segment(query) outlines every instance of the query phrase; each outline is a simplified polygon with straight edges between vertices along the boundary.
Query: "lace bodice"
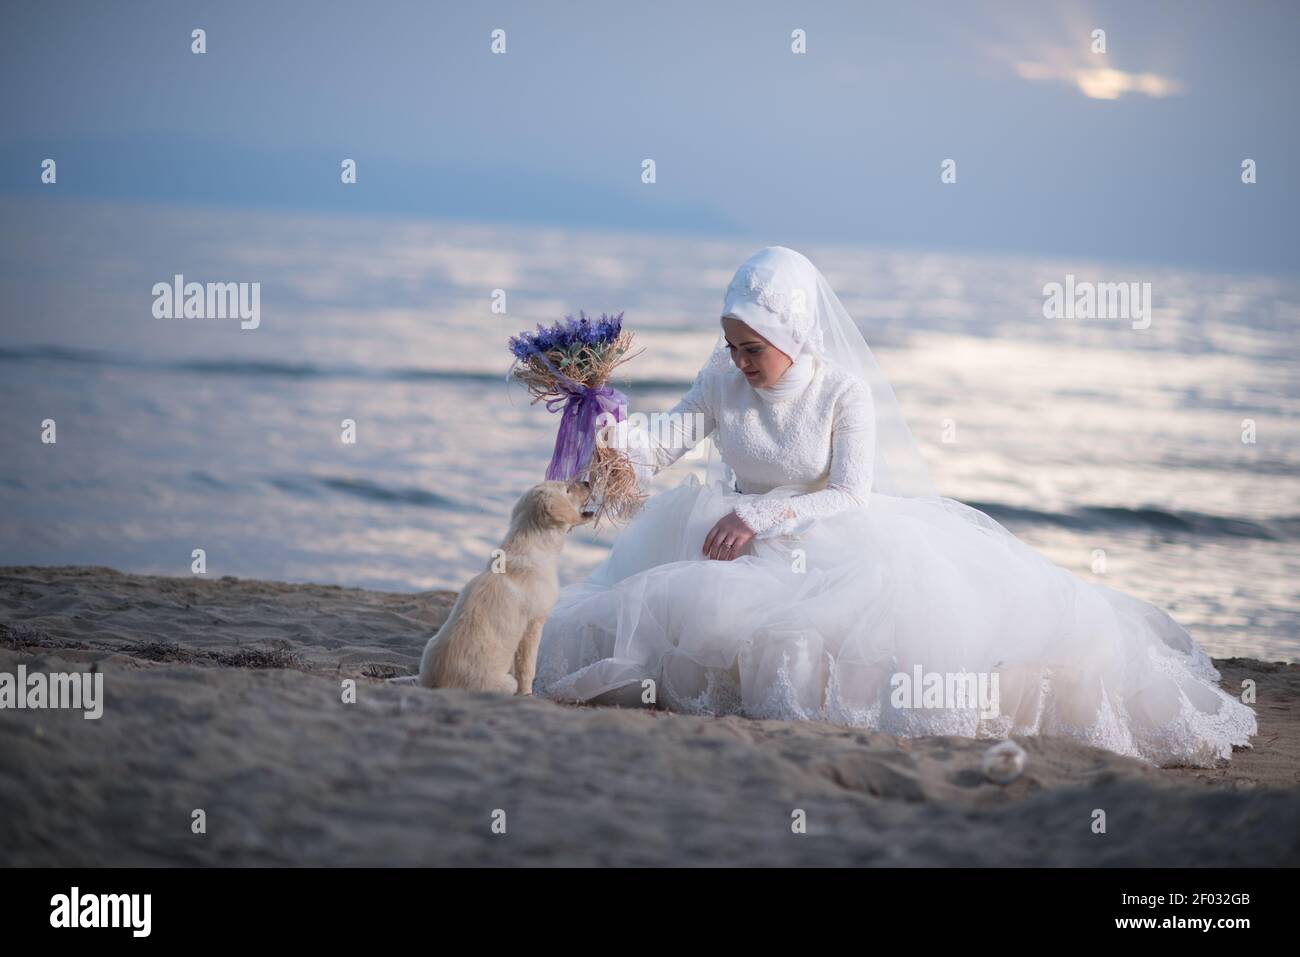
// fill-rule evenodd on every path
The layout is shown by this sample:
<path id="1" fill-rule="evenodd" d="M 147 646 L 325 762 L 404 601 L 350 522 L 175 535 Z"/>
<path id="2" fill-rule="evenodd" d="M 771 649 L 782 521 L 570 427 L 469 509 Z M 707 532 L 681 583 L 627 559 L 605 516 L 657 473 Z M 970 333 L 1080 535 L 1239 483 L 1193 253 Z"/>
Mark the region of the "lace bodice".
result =
<path id="1" fill-rule="evenodd" d="M 852 375 L 828 363 L 819 361 L 811 379 L 798 393 L 773 400 L 760 396 L 732 364 L 713 363 L 702 369 L 689 392 L 672 408 L 668 421 L 671 428 L 651 437 L 642 432 L 628 453 L 656 472 L 670 465 L 701 440 L 712 435 L 724 461 L 735 473 L 738 491 L 754 496 L 735 509 L 739 519 L 761 536 L 787 533 L 808 519 L 823 518 L 850 508 L 867 507 L 873 479 L 874 415 L 869 387 Z"/>

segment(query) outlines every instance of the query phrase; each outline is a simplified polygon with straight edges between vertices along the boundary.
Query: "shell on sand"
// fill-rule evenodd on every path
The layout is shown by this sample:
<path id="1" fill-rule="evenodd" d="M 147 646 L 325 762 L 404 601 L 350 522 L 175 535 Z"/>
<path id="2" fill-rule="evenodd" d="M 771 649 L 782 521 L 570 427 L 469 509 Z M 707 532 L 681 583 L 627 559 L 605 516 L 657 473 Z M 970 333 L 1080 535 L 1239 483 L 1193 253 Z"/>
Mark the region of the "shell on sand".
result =
<path id="1" fill-rule="evenodd" d="M 1026 752 L 1015 741 L 1007 740 L 990 747 L 984 754 L 982 760 L 982 770 L 986 779 L 998 784 L 1007 784 L 1021 776 L 1026 764 Z"/>

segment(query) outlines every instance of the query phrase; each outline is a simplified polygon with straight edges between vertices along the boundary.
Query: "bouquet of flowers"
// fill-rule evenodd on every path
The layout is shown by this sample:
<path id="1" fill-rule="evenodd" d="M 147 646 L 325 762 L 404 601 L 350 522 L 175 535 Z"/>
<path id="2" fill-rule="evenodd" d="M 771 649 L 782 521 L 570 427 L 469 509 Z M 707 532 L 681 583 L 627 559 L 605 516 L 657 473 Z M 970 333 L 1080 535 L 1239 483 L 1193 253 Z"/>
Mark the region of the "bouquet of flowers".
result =
<path id="1" fill-rule="evenodd" d="M 614 369 L 635 356 L 631 351 L 633 334 L 622 327 L 623 313 L 592 319 L 580 311 L 578 320 L 566 315 L 564 321 L 510 338 L 509 345 L 515 360 L 511 372 L 531 393 L 534 402 L 545 402 L 549 411 L 561 414 L 555 449 L 546 473 L 547 480 L 573 481 L 583 477 L 591 483 L 596 525 L 604 518 L 620 521 L 635 512 L 643 499 L 633 465 L 624 453 L 596 442 L 597 427 L 625 419 L 626 397 L 607 383 Z"/>

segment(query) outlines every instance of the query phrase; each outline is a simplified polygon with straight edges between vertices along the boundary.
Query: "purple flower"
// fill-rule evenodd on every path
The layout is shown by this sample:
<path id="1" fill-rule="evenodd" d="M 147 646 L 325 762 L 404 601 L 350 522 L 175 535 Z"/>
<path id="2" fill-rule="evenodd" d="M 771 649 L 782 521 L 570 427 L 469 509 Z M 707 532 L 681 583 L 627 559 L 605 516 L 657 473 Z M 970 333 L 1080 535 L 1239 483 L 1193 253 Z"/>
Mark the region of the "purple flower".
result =
<path id="1" fill-rule="evenodd" d="M 510 350 L 515 357 L 520 360 L 525 360 L 533 353 L 534 349 L 526 334 L 522 334 L 519 336 L 512 336 L 509 340 L 509 346 Z"/>
<path id="2" fill-rule="evenodd" d="M 612 317 L 603 313 L 594 320 L 580 310 L 578 319 L 568 316 L 548 328 L 538 324 L 536 332 L 524 332 L 509 339 L 509 349 L 517 359 L 526 360 L 535 353 L 544 353 L 556 350 L 568 353 L 574 353 L 586 347 L 594 348 L 610 344 L 617 340 L 621 334 L 623 313 Z"/>

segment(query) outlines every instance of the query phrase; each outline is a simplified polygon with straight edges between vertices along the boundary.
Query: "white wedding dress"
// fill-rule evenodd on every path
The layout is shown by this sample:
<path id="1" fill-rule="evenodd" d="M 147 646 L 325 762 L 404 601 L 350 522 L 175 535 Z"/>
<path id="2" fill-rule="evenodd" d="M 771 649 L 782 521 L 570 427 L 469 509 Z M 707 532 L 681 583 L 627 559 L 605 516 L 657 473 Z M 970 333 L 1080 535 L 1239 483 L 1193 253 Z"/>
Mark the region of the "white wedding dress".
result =
<path id="1" fill-rule="evenodd" d="M 715 353 L 673 412 L 681 430 L 628 453 L 653 472 L 667 467 L 708 436 L 735 477 L 701 483 L 694 476 L 649 499 L 587 581 L 563 589 L 541 635 L 535 693 L 555 699 L 656 706 L 684 712 L 786 719 L 819 719 L 907 736 L 948 735 L 1002 739 L 1015 735 L 1060 735 L 1157 764 L 1213 765 L 1256 732 L 1254 711 L 1218 687 L 1219 676 L 1205 652 L 1165 612 L 1113 589 L 1084 581 L 1047 560 L 982 512 L 935 494 L 891 495 L 875 490 L 880 444 L 873 386 L 817 351 L 806 350 L 773 389 L 755 389 L 722 353 Z M 997 713 L 968 701 L 935 698 L 901 707 L 895 689 L 922 675 L 997 675 Z M 706 559 L 701 546 L 712 525 L 733 510 L 757 535 L 730 561 Z"/>

